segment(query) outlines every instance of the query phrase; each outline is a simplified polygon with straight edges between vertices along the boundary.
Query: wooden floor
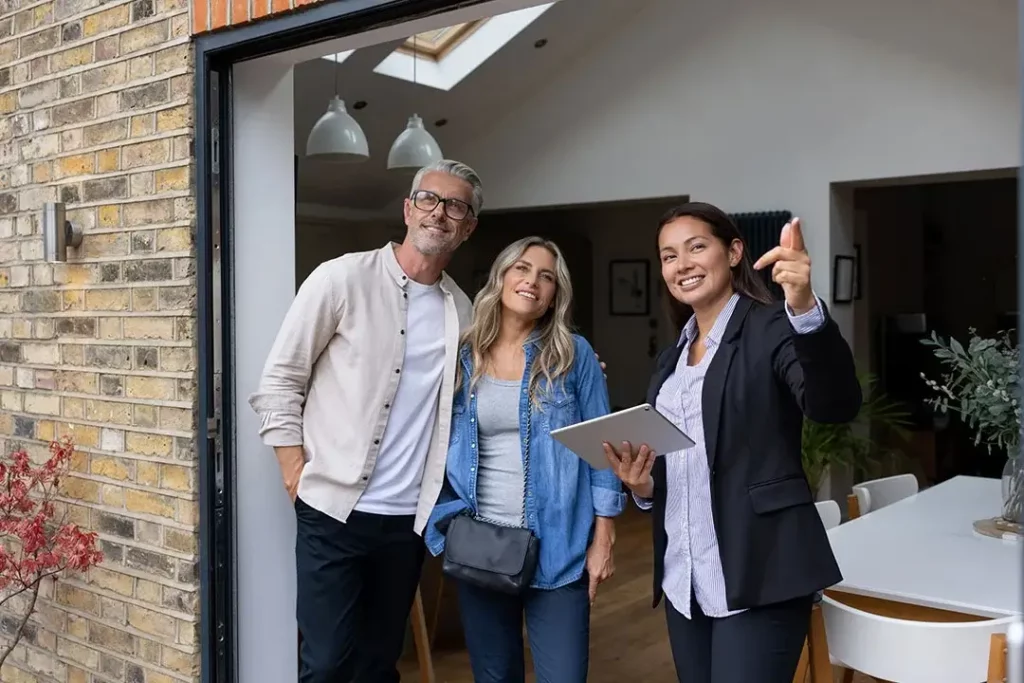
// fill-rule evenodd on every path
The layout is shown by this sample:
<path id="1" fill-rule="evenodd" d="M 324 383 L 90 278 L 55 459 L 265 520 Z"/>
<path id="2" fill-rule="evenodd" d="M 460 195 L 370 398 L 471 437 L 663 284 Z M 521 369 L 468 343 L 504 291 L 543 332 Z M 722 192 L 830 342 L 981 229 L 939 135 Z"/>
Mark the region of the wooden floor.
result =
<path id="1" fill-rule="evenodd" d="M 602 586 L 592 612 L 590 668 L 588 683 L 619 683 L 632 681 L 638 683 L 676 683 L 676 677 L 668 643 L 663 608 L 651 609 L 652 559 L 650 517 L 630 506 L 629 511 L 618 519 L 615 553 L 616 575 Z M 473 683 L 467 653 L 461 649 L 453 651 L 437 651 L 433 652 L 436 683 Z M 402 663 L 402 683 L 418 683 L 420 679 L 416 660 L 411 658 Z M 868 683 L 871 679 L 859 676 L 854 679 L 856 683 Z M 527 677 L 527 683 L 536 683 L 531 671 Z M 837 670 L 836 681 L 840 680 Z"/>

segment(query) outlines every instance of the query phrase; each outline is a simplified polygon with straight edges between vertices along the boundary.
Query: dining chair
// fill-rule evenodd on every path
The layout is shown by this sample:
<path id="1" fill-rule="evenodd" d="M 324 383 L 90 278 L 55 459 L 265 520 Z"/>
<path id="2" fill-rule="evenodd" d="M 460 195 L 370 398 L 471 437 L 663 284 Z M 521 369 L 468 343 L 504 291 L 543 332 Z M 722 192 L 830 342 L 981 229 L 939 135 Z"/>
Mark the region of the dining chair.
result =
<path id="1" fill-rule="evenodd" d="M 841 511 L 839 506 L 834 500 L 827 500 L 815 503 L 816 508 L 826 531 L 827 531 L 839 525 L 841 521 Z"/>
<path id="2" fill-rule="evenodd" d="M 811 683 L 833 683 L 832 666 L 844 666 L 841 662 L 830 657 L 825 634 L 825 628 L 819 600 L 822 596 L 818 595 L 812 608 L 808 632 L 794 678 L 794 683 L 806 683 L 809 673 Z M 836 527 L 841 523 L 841 509 L 833 499 L 814 503 L 826 531 Z M 854 672 L 846 668 L 843 673 L 843 683 L 851 683 Z"/>
<path id="3" fill-rule="evenodd" d="M 871 480 L 853 485 L 852 492 L 848 497 L 848 516 L 851 520 L 868 513 L 899 501 L 916 494 L 919 490 L 919 482 L 914 474 L 908 473 Z"/>
<path id="4" fill-rule="evenodd" d="M 1006 673 L 1005 635 L 1015 617 L 959 622 L 935 622 L 898 619 L 865 612 L 824 595 L 821 604 L 828 650 L 833 657 L 847 667 L 879 680 L 907 683 L 1003 683 Z"/>

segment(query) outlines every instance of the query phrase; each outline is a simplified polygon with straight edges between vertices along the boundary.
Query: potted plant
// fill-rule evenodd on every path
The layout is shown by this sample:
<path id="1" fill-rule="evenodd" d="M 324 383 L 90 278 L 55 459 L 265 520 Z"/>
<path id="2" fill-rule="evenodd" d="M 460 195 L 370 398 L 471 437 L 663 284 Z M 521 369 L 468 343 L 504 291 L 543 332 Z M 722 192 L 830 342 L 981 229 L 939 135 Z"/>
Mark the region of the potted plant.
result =
<path id="1" fill-rule="evenodd" d="M 884 460 L 899 456 L 898 451 L 882 447 L 876 437 L 886 432 L 905 440 L 909 414 L 898 403 L 891 401 L 885 393 L 877 388 L 877 379 L 871 374 L 859 373 L 863 396 L 862 406 L 854 422 L 839 424 L 822 424 L 805 418 L 803 423 L 802 456 L 804 470 L 812 490 L 817 494 L 829 469 L 834 465 L 847 466 L 854 470 L 874 471 Z"/>
<path id="2" fill-rule="evenodd" d="M 937 396 L 927 402 L 942 413 L 955 412 L 975 435 L 974 445 L 984 445 L 989 453 L 996 452 L 1007 458 L 1003 471 L 1002 486 L 1002 520 L 1020 525 L 1024 508 L 1024 472 L 1019 455 L 1021 422 L 1019 350 L 1004 331 L 994 338 L 981 338 L 972 327 L 966 348 L 952 336 L 946 342 L 934 332 L 921 343 L 933 348 L 934 355 L 944 368 L 940 380 L 929 379 L 923 372 L 921 377 Z"/>

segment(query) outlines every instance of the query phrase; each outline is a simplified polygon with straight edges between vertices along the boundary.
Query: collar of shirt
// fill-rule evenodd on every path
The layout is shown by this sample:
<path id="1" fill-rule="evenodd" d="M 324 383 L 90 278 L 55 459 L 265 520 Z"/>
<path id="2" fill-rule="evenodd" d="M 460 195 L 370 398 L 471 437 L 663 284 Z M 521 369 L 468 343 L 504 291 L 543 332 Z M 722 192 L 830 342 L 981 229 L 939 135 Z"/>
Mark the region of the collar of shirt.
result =
<path id="1" fill-rule="evenodd" d="M 400 265 L 395 254 L 398 243 L 389 241 L 382 249 L 383 258 L 385 269 L 390 277 L 403 289 L 407 288 L 409 278 Z M 451 293 L 450 279 L 446 272 L 442 272 L 439 284 L 441 289 L 447 294 Z"/>
<path id="2" fill-rule="evenodd" d="M 715 322 L 705 339 L 705 346 L 715 347 L 719 344 L 730 319 L 740 297 L 739 293 L 734 293 L 727 302 L 716 318 Z M 696 317 L 692 315 L 684 326 L 676 346 L 684 347 L 696 339 L 698 332 Z"/>

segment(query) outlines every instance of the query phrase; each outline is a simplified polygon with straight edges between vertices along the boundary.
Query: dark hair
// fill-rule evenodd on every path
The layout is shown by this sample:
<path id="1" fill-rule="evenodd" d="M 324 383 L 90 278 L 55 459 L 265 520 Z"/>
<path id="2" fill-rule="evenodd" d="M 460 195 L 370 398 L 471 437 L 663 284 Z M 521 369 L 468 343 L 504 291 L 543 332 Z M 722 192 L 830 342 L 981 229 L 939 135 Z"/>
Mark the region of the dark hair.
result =
<path id="1" fill-rule="evenodd" d="M 689 202 L 668 210 L 659 221 L 656 239 L 660 239 L 660 234 L 666 225 L 682 217 L 691 217 L 708 225 L 713 236 L 717 239 L 728 249 L 734 240 L 740 240 L 744 246 L 742 257 L 739 263 L 731 269 L 732 288 L 737 292 L 763 304 L 771 304 L 772 298 L 767 286 L 762 278 L 753 268 L 753 261 L 748 251 L 746 242 L 734 221 L 724 211 L 713 205 L 701 202 Z M 679 333 L 692 314 L 692 308 L 674 298 L 663 279 L 662 285 L 665 289 L 663 299 L 666 303 L 668 315 Z"/>

